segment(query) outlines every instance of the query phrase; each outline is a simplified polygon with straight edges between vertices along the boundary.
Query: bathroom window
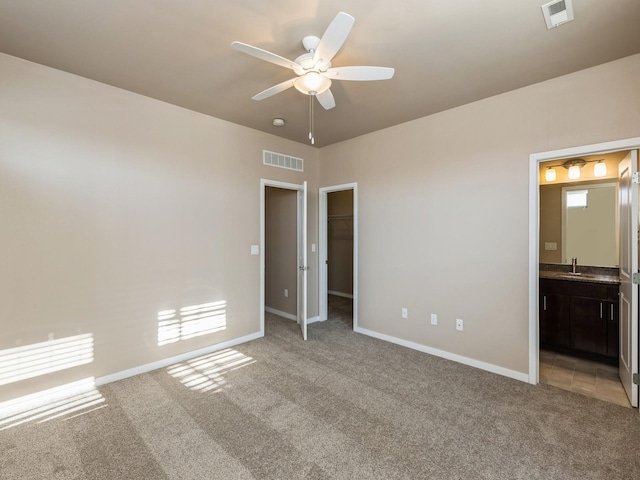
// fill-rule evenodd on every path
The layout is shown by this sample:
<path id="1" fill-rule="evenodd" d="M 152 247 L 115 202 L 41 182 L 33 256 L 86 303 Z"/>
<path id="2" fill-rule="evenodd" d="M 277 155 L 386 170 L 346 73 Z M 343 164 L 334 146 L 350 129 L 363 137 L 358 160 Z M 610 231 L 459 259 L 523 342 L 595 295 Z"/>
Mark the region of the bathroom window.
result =
<path id="1" fill-rule="evenodd" d="M 581 207 L 585 208 L 589 205 L 587 205 L 588 190 L 573 190 L 566 192 L 566 204 L 567 208 L 577 207 Z"/>

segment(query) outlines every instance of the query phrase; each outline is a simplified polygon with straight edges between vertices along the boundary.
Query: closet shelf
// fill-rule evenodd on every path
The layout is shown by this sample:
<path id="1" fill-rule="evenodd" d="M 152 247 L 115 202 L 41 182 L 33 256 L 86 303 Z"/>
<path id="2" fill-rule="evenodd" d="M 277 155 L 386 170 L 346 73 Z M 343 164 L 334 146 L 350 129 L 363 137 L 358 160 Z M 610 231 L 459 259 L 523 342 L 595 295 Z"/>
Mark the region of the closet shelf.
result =
<path id="1" fill-rule="evenodd" d="M 331 228 L 335 230 L 337 224 L 339 223 L 345 228 L 352 226 L 353 225 L 349 222 L 353 222 L 353 214 L 339 214 L 337 215 L 328 215 L 328 223 Z"/>

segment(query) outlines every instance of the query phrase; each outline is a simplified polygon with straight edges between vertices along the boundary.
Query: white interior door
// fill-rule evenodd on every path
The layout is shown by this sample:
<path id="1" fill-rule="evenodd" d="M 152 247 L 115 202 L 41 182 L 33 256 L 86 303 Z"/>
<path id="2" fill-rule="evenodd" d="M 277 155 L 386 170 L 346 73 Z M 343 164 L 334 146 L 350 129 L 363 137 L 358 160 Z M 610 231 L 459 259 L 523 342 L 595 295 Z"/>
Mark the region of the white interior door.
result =
<path id="1" fill-rule="evenodd" d="M 619 207 L 620 251 L 620 301 L 619 308 L 620 316 L 619 375 L 632 406 L 638 407 L 638 386 L 633 384 L 633 374 L 638 372 L 638 286 L 634 285 L 632 279 L 633 273 L 638 271 L 638 186 L 632 182 L 633 175 L 637 170 L 637 151 L 632 151 L 619 163 Z"/>
<path id="2" fill-rule="evenodd" d="M 303 339 L 307 341 L 307 276 L 308 272 L 307 251 L 307 182 L 305 181 L 302 188 L 298 194 L 298 256 L 299 260 L 298 265 L 298 308 L 297 321 L 301 328 Z"/>

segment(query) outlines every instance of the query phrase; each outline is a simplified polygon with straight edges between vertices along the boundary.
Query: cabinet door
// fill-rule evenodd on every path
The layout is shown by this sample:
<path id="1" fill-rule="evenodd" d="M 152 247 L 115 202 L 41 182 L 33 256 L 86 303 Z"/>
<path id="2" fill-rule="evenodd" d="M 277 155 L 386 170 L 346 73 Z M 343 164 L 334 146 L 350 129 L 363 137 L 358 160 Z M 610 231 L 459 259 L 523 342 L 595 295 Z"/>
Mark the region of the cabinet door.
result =
<path id="1" fill-rule="evenodd" d="M 618 301 L 614 302 L 607 302 L 608 306 L 607 315 L 607 356 L 613 358 L 617 359 L 619 351 L 619 322 Z"/>
<path id="2" fill-rule="evenodd" d="M 571 304 L 571 328 L 573 339 L 573 348 L 586 352 L 604 355 L 607 355 L 607 310 L 609 302 L 593 298 L 573 297 Z"/>
<path id="3" fill-rule="evenodd" d="M 570 347 L 570 324 L 569 320 L 570 314 L 570 297 L 565 295 L 542 293 L 539 318 L 540 322 L 540 344 L 544 346 Z"/>

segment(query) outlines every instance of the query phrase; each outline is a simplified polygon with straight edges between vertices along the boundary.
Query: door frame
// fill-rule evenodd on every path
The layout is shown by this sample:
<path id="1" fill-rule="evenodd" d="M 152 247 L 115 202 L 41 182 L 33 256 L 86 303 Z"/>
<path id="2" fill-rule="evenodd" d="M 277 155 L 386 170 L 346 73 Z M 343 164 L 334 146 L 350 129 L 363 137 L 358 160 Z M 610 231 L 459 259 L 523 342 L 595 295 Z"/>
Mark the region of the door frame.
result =
<path id="1" fill-rule="evenodd" d="M 358 326 L 358 191 L 357 182 L 319 188 L 319 290 L 319 315 L 320 321 L 325 321 L 328 317 L 328 278 L 327 269 L 328 247 L 328 194 L 335 192 L 349 190 L 353 190 L 353 301 L 353 330 L 356 331 Z"/>
<path id="2" fill-rule="evenodd" d="M 540 209 L 539 188 L 539 173 L 540 163 L 564 158 L 603 154 L 626 150 L 640 150 L 640 137 L 626 139 L 530 154 L 529 161 L 529 308 L 529 384 L 539 384 L 539 317 L 538 307 L 539 287 L 538 283 L 539 273 L 539 213 Z M 638 323 L 638 318 L 634 318 L 634 322 Z M 632 213 L 638 215 L 637 211 Z"/>
<path id="3" fill-rule="evenodd" d="M 304 192 L 305 184 L 296 184 L 273 180 L 265 179 L 260 179 L 260 236 L 259 245 L 260 267 L 260 336 L 264 336 L 265 332 L 265 222 L 266 218 L 265 209 L 265 193 L 267 187 L 272 187 L 295 191 L 299 193 Z M 296 243 L 299 250 L 300 246 L 300 239 L 303 233 L 302 230 L 303 226 L 302 217 L 305 213 L 300 211 L 298 206 L 297 219 L 297 236 Z M 300 307 L 299 303 L 303 292 L 298 292 L 296 314 L 298 323 L 301 319 L 299 317 Z M 298 267 L 296 270 L 296 278 L 298 278 Z M 300 251 L 298 251 L 297 258 L 300 258 Z M 299 205 L 298 198 L 295 202 Z"/>

